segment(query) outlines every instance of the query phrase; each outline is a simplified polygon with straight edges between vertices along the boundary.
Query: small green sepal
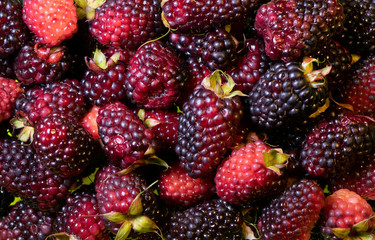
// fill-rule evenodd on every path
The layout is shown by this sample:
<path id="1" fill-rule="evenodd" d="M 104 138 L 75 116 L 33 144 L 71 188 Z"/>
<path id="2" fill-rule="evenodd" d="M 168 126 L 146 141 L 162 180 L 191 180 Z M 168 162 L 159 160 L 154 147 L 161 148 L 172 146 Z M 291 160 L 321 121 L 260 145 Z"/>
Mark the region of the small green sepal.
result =
<path id="1" fill-rule="evenodd" d="M 105 213 L 100 215 L 104 217 L 107 219 L 112 222 L 116 223 L 120 223 L 124 222 L 127 218 L 128 217 L 124 214 L 119 212 L 108 212 L 110 213 Z"/>
<path id="2" fill-rule="evenodd" d="M 152 164 L 153 165 L 155 165 L 165 167 L 165 169 L 168 169 L 170 167 L 167 162 L 166 162 L 162 159 L 154 155 L 152 155 L 148 157 L 148 158 L 135 161 L 133 164 L 126 168 L 118 172 L 117 173 L 117 174 L 122 175 L 126 175 L 133 171 L 139 167 Z"/>
<path id="3" fill-rule="evenodd" d="M 65 232 L 62 232 L 58 233 L 52 234 L 46 237 L 46 240 L 50 238 L 52 238 L 58 240 L 79 240 L 81 239 L 77 238 L 73 235 L 69 234 Z"/>
<path id="4" fill-rule="evenodd" d="M 35 127 L 30 126 L 26 118 L 14 118 L 10 120 L 11 126 L 12 124 L 13 129 L 21 129 L 20 133 L 17 136 L 17 138 L 21 141 L 26 143 L 28 142 L 32 143 L 33 142 L 34 128 Z"/>
<path id="5" fill-rule="evenodd" d="M 134 218 L 132 220 L 133 229 L 138 232 L 141 233 L 155 232 L 159 229 L 155 222 L 147 216 L 142 215 Z"/>
<path id="6" fill-rule="evenodd" d="M 140 197 L 141 193 L 136 196 L 136 197 L 132 202 L 130 206 L 129 205 L 128 214 L 129 214 L 134 216 L 139 215 L 142 213 L 143 209 L 142 202 Z"/>
<path id="7" fill-rule="evenodd" d="M 123 222 L 116 235 L 115 240 L 125 240 L 129 235 L 132 229 L 132 222 L 129 220 Z"/>
<path id="8" fill-rule="evenodd" d="M 330 228 L 330 229 L 334 234 L 337 237 L 341 239 L 342 239 L 346 238 L 349 234 L 351 230 L 350 228 Z"/>
<path id="9" fill-rule="evenodd" d="M 279 175 L 281 175 L 281 173 L 280 169 L 285 166 L 286 166 L 288 160 L 290 156 L 291 155 L 283 153 L 281 149 L 272 149 L 268 151 L 270 152 L 263 152 L 263 156 L 265 167 L 266 167 L 274 171 Z"/>

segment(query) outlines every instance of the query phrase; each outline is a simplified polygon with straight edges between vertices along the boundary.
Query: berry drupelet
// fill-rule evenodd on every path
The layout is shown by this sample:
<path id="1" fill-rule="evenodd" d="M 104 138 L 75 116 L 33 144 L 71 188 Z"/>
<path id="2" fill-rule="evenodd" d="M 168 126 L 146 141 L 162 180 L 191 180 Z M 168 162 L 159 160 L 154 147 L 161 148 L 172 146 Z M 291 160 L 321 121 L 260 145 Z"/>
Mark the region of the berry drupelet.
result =
<path id="1" fill-rule="evenodd" d="M 0 107 L 0 122 L 1 122 L 10 118 L 13 114 L 14 109 L 16 100 L 23 94 L 24 90 L 21 86 L 21 84 L 12 79 L 8 79 L 6 78 L 0 77 L 0 100 L 1 98 Z"/>
<path id="2" fill-rule="evenodd" d="M 131 102 L 135 103 L 140 107 L 156 109 L 169 109 L 179 97 L 187 78 L 187 74 L 185 68 L 184 63 L 172 49 L 159 40 L 143 44 L 135 53 L 135 54 L 130 60 L 126 75 L 125 83 L 126 95 Z"/>

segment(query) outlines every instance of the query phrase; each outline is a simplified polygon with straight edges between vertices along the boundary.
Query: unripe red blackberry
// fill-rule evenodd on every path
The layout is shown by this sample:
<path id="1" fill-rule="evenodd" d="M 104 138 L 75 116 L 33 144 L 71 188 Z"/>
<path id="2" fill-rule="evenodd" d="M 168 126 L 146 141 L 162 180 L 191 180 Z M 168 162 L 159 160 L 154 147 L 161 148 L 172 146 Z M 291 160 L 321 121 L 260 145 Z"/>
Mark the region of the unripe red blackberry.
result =
<path id="1" fill-rule="evenodd" d="M 118 166 L 125 168 L 137 161 L 142 159 L 146 153 L 152 149 L 154 143 L 153 142 L 154 135 L 152 131 L 144 126 L 141 120 L 126 106 L 119 102 L 108 104 L 99 110 L 99 114 L 97 118 L 98 130 L 99 135 L 104 144 L 104 150 L 112 164 Z"/>
<path id="2" fill-rule="evenodd" d="M 101 44 L 135 50 L 143 43 L 147 41 L 161 36 L 164 30 L 161 19 L 161 13 L 160 0 L 147 0 L 143 1 L 137 0 L 111 0 L 105 2 L 102 6 L 95 10 L 95 16 L 92 20 L 90 29 L 91 33 Z"/>
<path id="3" fill-rule="evenodd" d="M 139 48 L 135 54 L 130 60 L 126 75 L 125 85 L 124 85 L 128 99 L 140 107 L 156 109 L 169 109 L 179 97 L 187 78 L 185 67 L 183 62 L 173 50 L 165 44 L 159 40 L 144 44 L 144 45 Z"/>

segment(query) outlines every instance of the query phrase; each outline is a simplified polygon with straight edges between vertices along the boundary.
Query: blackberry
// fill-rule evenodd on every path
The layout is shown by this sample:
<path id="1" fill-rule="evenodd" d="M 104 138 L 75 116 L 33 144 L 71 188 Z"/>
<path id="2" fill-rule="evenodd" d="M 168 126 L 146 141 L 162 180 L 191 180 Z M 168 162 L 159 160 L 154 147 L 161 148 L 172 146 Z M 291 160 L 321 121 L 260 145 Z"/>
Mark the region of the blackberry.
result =
<path id="1" fill-rule="evenodd" d="M 29 122 L 33 124 L 52 113 L 61 113 L 70 117 L 78 119 L 83 115 L 86 110 L 86 104 L 84 100 L 84 96 L 78 81 L 74 79 L 72 80 L 67 79 L 61 82 L 57 82 L 48 84 L 38 87 L 31 88 L 26 91 L 24 95 L 17 99 L 16 104 L 16 114 L 22 117 L 26 117 Z"/>
<path id="2" fill-rule="evenodd" d="M 341 31 L 343 27 L 345 17 L 342 5 L 336 0 L 332 0 L 328 1 L 324 0 L 273 0 L 261 6 L 257 12 L 254 26 L 258 33 L 264 38 L 266 52 L 272 60 L 281 60 L 286 61 L 296 60 L 301 57 L 308 55 L 329 41 L 333 36 Z"/>
<path id="3" fill-rule="evenodd" d="M 14 139 L 2 139 L 0 142 L 0 186 L 2 186 L 10 193 L 36 205 L 40 210 L 53 212 L 59 209 L 69 195 L 69 189 L 72 185 L 74 181 L 68 179 L 64 179 L 53 173 L 42 165 L 38 159 L 31 145 L 23 144 Z"/>
<path id="4" fill-rule="evenodd" d="M 164 30 L 161 19 L 161 13 L 160 0 L 147 0 L 143 1 L 139 0 L 112 0 L 107 2 L 97 9 L 95 11 L 95 18 L 91 21 L 91 25 L 90 29 L 91 33 L 101 44 L 135 50 L 143 43 L 151 39 L 159 37 Z"/>
<path id="5" fill-rule="evenodd" d="M 347 48 L 350 52 L 360 54 L 364 54 L 375 51 L 375 2 L 371 0 L 339 0 L 344 9 L 345 16 L 345 20 L 344 27 L 342 33 L 335 38 Z"/>
<path id="6" fill-rule="evenodd" d="M 225 70 L 231 66 L 236 62 L 237 58 L 237 53 L 236 49 L 238 44 L 237 40 L 229 33 L 224 29 L 219 28 L 207 33 L 203 35 L 180 34 L 174 33 L 170 33 L 170 42 L 181 52 L 191 57 L 200 58 L 205 65 L 211 70 L 213 71 L 217 69 Z"/>
<path id="7" fill-rule="evenodd" d="M 361 116 L 352 116 L 347 114 L 330 120 L 323 120 L 309 132 L 302 145 L 302 149 L 300 153 L 300 159 L 302 167 L 312 176 L 323 178 L 333 177 L 344 173 L 355 165 L 357 158 L 361 158 L 372 152 L 375 139 L 375 126 L 368 118 Z"/>
<path id="8" fill-rule="evenodd" d="M 30 34 L 25 24 L 22 19 L 22 5 L 19 1 L 15 0 L 1 0 L 0 3 L 0 55 L 0 59 L 4 59 L 8 57 L 20 49 L 22 45 L 28 41 Z"/>
<path id="9" fill-rule="evenodd" d="M 46 212 L 41 211 L 34 208 L 30 205 L 22 201 L 17 203 L 12 208 L 9 214 L 5 217 L 1 219 L 0 224 L 0 239 L 34 240 L 38 240 L 45 239 L 52 233 L 52 227 L 54 218 L 53 214 Z"/>
<path id="10" fill-rule="evenodd" d="M 58 233 L 64 232 L 65 233 L 72 236 L 74 238 L 85 240 L 110 240 L 109 234 L 106 229 L 104 222 L 99 215 L 99 209 L 98 202 L 96 198 L 96 194 L 87 188 L 85 189 L 81 189 L 73 193 L 66 201 L 66 203 L 57 214 L 54 224 L 54 231 Z"/>
<path id="11" fill-rule="evenodd" d="M 194 1 L 184 0 L 166 0 L 162 2 L 162 8 L 163 12 L 162 14 L 163 22 L 166 27 L 177 30 L 178 32 L 191 33 L 203 33 L 219 27 L 223 27 L 234 22 L 239 22 L 243 21 L 251 15 L 259 6 L 261 0 L 243 0 L 239 1 L 227 0 L 222 1 L 214 0 L 209 1 L 199 0 Z"/>
<path id="12" fill-rule="evenodd" d="M 255 125 L 268 130 L 283 127 L 289 124 L 296 125 L 318 110 L 318 108 L 324 105 L 328 96 L 328 89 L 325 81 L 321 82 L 324 74 L 314 74 L 314 71 L 309 72 L 302 67 L 299 63 L 291 61 L 286 63 L 282 62 L 277 62 L 271 65 L 267 71 L 254 86 L 246 101 L 249 110 L 251 122 Z"/>
<path id="13" fill-rule="evenodd" d="M 64 178 L 69 178 L 77 175 L 83 172 L 93 161 L 95 152 L 94 150 L 96 146 L 93 137 L 80 125 L 73 119 L 61 114 L 52 114 L 42 119 L 35 125 L 35 128 L 33 146 L 35 148 L 36 152 L 44 166 Z"/>
<path id="14" fill-rule="evenodd" d="M 227 80 L 232 83 L 232 88 L 229 88 L 230 84 L 226 85 L 221 85 L 221 74 L 216 70 L 214 73 L 203 80 L 202 85 L 198 85 L 183 106 L 182 110 L 183 112 L 180 116 L 178 130 L 178 143 L 175 150 L 186 172 L 193 178 L 202 177 L 207 177 L 212 175 L 227 151 L 234 143 L 235 135 L 240 122 L 243 115 L 242 104 L 237 92 L 231 92 L 234 85 L 232 78 Z M 222 90 L 226 88 L 225 92 Z"/>
<path id="15" fill-rule="evenodd" d="M 134 162 L 143 158 L 145 154 L 153 148 L 154 144 L 153 140 L 154 136 L 153 132 L 145 127 L 139 118 L 129 109 L 123 104 L 119 102 L 108 104 L 99 110 L 99 114 L 97 118 L 98 128 L 99 135 L 104 144 L 104 150 L 108 157 L 109 162 L 117 166 L 125 168 L 134 163 Z"/>
<path id="16" fill-rule="evenodd" d="M 140 47 L 131 59 L 127 70 L 125 84 L 126 94 L 129 100 L 141 107 L 157 109 L 169 109 L 178 98 L 186 80 L 187 76 L 183 61 L 181 60 L 173 50 L 160 41 L 153 41 Z"/>
<path id="17" fill-rule="evenodd" d="M 146 182 L 140 174 L 133 172 L 125 175 L 117 173 L 122 169 L 111 165 L 107 165 L 96 173 L 95 182 L 96 197 L 98 201 L 99 210 L 100 214 L 107 214 L 113 212 L 126 216 L 136 218 L 140 216 L 146 216 L 151 219 L 154 223 L 158 224 L 164 220 L 164 214 L 158 204 L 156 196 L 153 192 L 152 188 L 147 188 Z M 105 222 L 112 232 L 116 234 L 122 225 L 118 222 L 112 222 L 105 218 Z M 133 201 L 137 201 L 142 204 L 135 211 Z M 134 236 L 140 235 L 142 233 L 136 233 L 136 228 L 135 231 L 130 236 Z"/>
<path id="18" fill-rule="evenodd" d="M 70 67 L 70 56 L 68 52 L 68 49 L 64 46 L 49 48 L 40 45 L 34 41 L 31 41 L 26 44 L 22 46 L 22 48 L 18 53 L 14 61 L 13 66 L 15 74 L 20 81 L 25 85 L 35 85 L 48 83 L 55 82 L 62 80 L 64 76 L 68 71 Z"/>
<path id="19" fill-rule="evenodd" d="M 111 55 L 107 58 L 101 51 L 97 49 L 94 54 L 93 58 L 86 62 L 88 68 L 85 72 L 82 80 L 81 81 L 81 86 L 85 96 L 91 104 L 98 106 L 103 106 L 106 104 L 114 102 L 119 100 L 125 97 L 125 89 L 124 87 L 125 81 L 126 63 L 118 60 L 117 57 L 120 57 L 120 52 Z"/>
<path id="20" fill-rule="evenodd" d="M 315 181 L 311 180 L 302 179 L 292 185 L 280 196 L 274 199 L 261 210 L 261 214 L 257 224 L 262 239 L 269 240 L 288 240 L 292 239 L 301 240 L 307 240 L 310 238 L 311 230 L 318 220 L 319 218 L 319 214 L 324 204 L 324 193 L 320 186 Z"/>
<path id="21" fill-rule="evenodd" d="M 169 226 L 166 237 L 171 240 L 190 239 L 213 239 L 228 240 L 243 239 L 241 235 L 241 226 L 243 222 L 241 212 L 235 207 L 221 200 L 214 199 L 196 205 L 185 210 L 172 213 L 168 222 Z"/>

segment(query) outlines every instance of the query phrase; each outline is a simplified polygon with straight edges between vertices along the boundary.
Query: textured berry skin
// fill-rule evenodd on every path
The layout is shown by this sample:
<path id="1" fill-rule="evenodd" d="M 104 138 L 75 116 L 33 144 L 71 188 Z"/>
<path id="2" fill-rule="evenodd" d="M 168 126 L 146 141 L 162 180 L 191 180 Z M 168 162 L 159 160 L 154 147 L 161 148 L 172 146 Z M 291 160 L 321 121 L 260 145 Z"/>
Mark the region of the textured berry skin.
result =
<path id="1" fill-rule="evenodd" d="M 183 106 L 179 120 L 178 135 L 178 143 L 176 147 L 176 152 L 181 162 L 181 165 L 189 175 L 194 178 L 201 177 L 206 177 L 213 174 L 214 171 L 219 164 L 227 150 L 233 145 L 235 134 L 243 114 L 241 101 L 239 97 L 227 98 L 220 98 L 212 91 L 202 86 L 204 85 L 199 85 L 190 96 L 188 100 Z"/>
<path id="2" fill-rule="evenodd" d="M 33 145 L 37 154 L 45 167 L 55 172 L 61 177 L 66 178 L 75 176 L 83 172 L 88 165 L 93 161 L 95 144 L 93 137 L 80 125 L 74 120 L 66 116 L 59 114 L 52 114 L 42 119 L 35 125 L 35 129 Z"/>
<path id="3" fill-rule="evenodd" d="M 265 73 L 269 67 L 271 61 L 265 53 L 264 44 L 261 39 L 254 38 L 246 40 L 245 47 L 240 54 L 237 61 L 235 66 L 229 69 L 227 72 L 233 79 L 236 84 L 235 90 L 239 90 L 245 94 L 249 94 L 253 87 L 259 80 L 261 76 L 265 74 Z"/>
<path id="4" fill-rule="evenodd" d="M 175 112 L 160 110 L 154 109 L 156 110 L 144 110 L 144 113 L 141 119 L 146 126 L 151 129 L 154 134 L 157 146 L 157 152 L 163 154 L 167 154 L 174 153 L 175 146 L 177 145 L 178 137 L 179 114 Z M 139 111 L 138 114 L 139 117 Z"/>
<path id="5" fill-rule="evenodd" d="M 184 208 L 192 206 L 200 202 L 210 199 L 215 191 L 215 187 L 214 182 L 212 178 L 203 179 L 199 178 L 195 179 L 190 177 L 184 170 L 182 167 L 177 164 L 175 164 L 160 176 L 158 184 L 160 185 L 158 190 L 160 198 L 169 206 L 181 207 Z"/>
<path id="6" fill-rule="evenodd" d="M 257 224 L 259 231 L 264 240 L 288 240 L 292 239 L 297 240 L 309 240 L 311 230 L 319 218 L 319 214 L 324 204 L 324 194 L 322 189 L 315 181 L 303 179 L 295 183 L 289 188 L 279 197 L 271 201 L 267 206 L 263 208 Z"/>
<path id="7" fill-rule="evenodd" d="M 43 57 L 35 51 L 35 41 L 31 41 L 21 47 L 23 48 L 18 52 L 13 64 L 13 68 L 18 80 L 20 80 L 25 86 L 43 84 L 61 81 L 70 68 L 70 57 L 68 51 L 66 47 L 62 47 L 60 53 L 63 56 L 59 56 L 59 61 L 48 59 L 48 55 Z"/>
<path id="8" fill-rule="evenodd" d="M 65 201 L 69 194 L 69 189 L 73 183 L 71 180 L 62 178 L 47 169 L 41 164 L 34 151 L 31 145 L 25 145 L 13 139 L 2 139 L 0 142 L 0 185 L 6 188 L 10 193 L 36 205 L 40 210 L 54 212 L 58 210 Z"/>
<path id="9" fill-rule="evenodd" d="M 87 191 L 80 191 L 75 193 L 67 199 L 66 203 L 58 213 L 55 221 L 54 228 L 54 232 L 64 232 L 77 238 L 83 240 L 106 240 L 110 239 L 109 235 L 106 230 L 104 221 L 98 216 L 99 212 L 99 207 L 98 202 L 95 193 Z"/>
<path id="10" fill-rule="evenodd" d="M 71 38 L 73 34 L 77 32 L 78 28 L 77 22 L 78 18 L 73 0 L 59 0 L 55 1 L 49 0 L 23 0 L 23 7 L 22 16 L 24 21 L 28 27 L 38 38 L 41 43 L 51 46 L 58 46 L 63 40 Z M 46 20 L 48 20 L 48 24 L 44 24 Z"/>
<path id="11" fill-rule="evenodd" d="M 0 30 L 0 59 L 4 59 L 12 54 L 18 50 L 29 38 L 29 32 L 25 24 L 22 19 L 22 6 L 20 2 L 16 0 L 0 0 L 0 25 L 2 26 Z"/>
<path id="12" fill-rule="evenodd" d="M 347 170 L 343 175 L 332 178 L 329 179 L 329 187 L 332 193 L 341 189 L 347 189 L 354 192 L 358 194 L 363 198 L 367 200 L 375 200 L 375 191 L 374 187 L 375 181 L 375 167 L 374 154 L 364 157 L 359 162 L 358 159 L 356 165 L 352 168 Z"/>
<path id="13" fill-rule="evenodd" d="M 86 104 L 84 100 L 84 96 L 78 81 L 74 79 L 72 80 L 66 79 L 65 81 L 48 84 L 47 85 L 28 89 L 23 96 L 17 99 L 16 104 L 16 114 L 27 118 L 32 124 L 49 115 L 52 113 L 59 113 L 78 119 L 83 115 L 86 110 Z"/>
<path id="14" fill-rule="evenodd" d="M 137 161 L 142 159 L 148 149 L 154 145 L 153 141 L 154 135 L 152 131 L 146 128 L 138 117 L 122 103 L 117 102 L 115 103 L 109 104 L 99 110 L 99 114 L 97 118 L 98 128 L 99 135 L 104 144 L 104 151 L 109 157 L 109 161 L 113 164 L 125 168 Z"/>
<path id="15" fill-rule="evenodd" d="M 54 216 L 50 213 L 45 212 L 35 209 L 30 205 L 24 202 L 18 202 L 11 210 L 9 214 L 0 221 L 0 239 L 4 240 L 13 239 L 17 239 L 39 240 L 47 238 L 52 232 L 52 225 L 54 220 Z"/>
<path id="16" fill-rule="evenodd" d="M 171 33 L 169 39 L 172 44 L 180 51 L 188 56 L 197 58 L 201 58 L 204 63 L 209 69 L 213 71 L 217 69 L 225 70 L 236 62 L 237 58 L 237 51 L 236 53 L 237 44 L 235 38 L 229 33 L 224 29 L 219 28 L 207 33 L 203 35 L 181 34 Z"/>
<path id="17" fill-rule="evenodd" d="M 300 160 L 304 169 L 306 169 L 310 175 L 322 178 L 333 177 L 333 176 L 342 174 L 355 165 L 357 158 L 363 157 L 372 152 L 375 138 L 375 126 L 367 117 L 345 115 L 343 116 L 339 116 L 331 120 L 323 120 L 309 132 L 302 144 L 302 148 L 300 154 Z"/>
<path id="18" fill-rule="evenodd" d="M 15 103 L 17 98 L 21 96 L 24 91 L 24 89 L 22 88 L 20 83 L 12 79 L 8 79 L 6 78 L 0 77 L 0 100 L 1 98 L 0 107 L 0 122 L 1 122 L 8 119 L 13 115 L 13 111 L 15 107 Z"/>
<path id="19" fill-rule="evenodd" d="M 100 108 L 96 106 L 93 106 L 83 117 L 81 120 L 81 125 L 93 136 L 94 140 L 96 140 L 100 138 L 98 131 L 97 121 L 98 113 L 99 115 L 99 110 Z"/>
<path id="20" fill-rule="evenodd" d="M 172 213 L 169 222 L 169 229 L 165 238 L 172 240 L 187 239 L 215 239 L 236 240 L 243 239 L 241 235 L 241 225 L 243 221 L 240 211 L 233 206 L 219 199 L 215 199 L 198 204 L 185 210 Z"/>
<path id="21" fill-rule="evenodd" d="M 126 75 L 125 77 L 126 69 L 127 65 L 122 61 L 118 61 L 106 69 L 93 69 L 89 67 L 85 72 L 82 80 L 81 81 L 81 87 L 83 91 L 86 98 L 90 103 L 95 105 L 100 106 L 117 101 L 125 97 L 126 92 L 124 87 L 125 81 Z"/>
<path id="22" fill-rule="evenodd" d="M 367 201 L 354 192 L 350 191 L 347 189 L 341 189 L 328 196 L 325 200 L 324 207 L 322 215 L 322 227 L 321 231 L 326 240 L 331 239 L 335 240 L 342 239 L 335 236 L 331 229 L 332 228 L 350 228 L 357 223 L 363 220 L 365 220 L 375 215 L 370 205 Z M 371 218 L 368 222 L 368 227 L 370 232 L 375 226 L 375 220 Z"/>
<path id="23" fill-rule="evenodd" d="M 225 25 L 244 20 L 255 10 L 259 7 L 259 0 L 248 0 L 234 1 L 230 0 L 218 1 L 210 1 L 196 0 L 198 1 L 180 0 L 175 1 L 170 0 L 162 1 L 163 18 L 172 29 L 175 29 L 180 32 L 191 33 L 203 33 L 218 27 L 224 27 Z"/>
<path id="24" fill-rule="evenodd" d="M 263 157 L 263 153 L 271 151 L 271 147 L 267 146 L 263 141 L 259 140 L 255 142 L 249 142 L 246 145 L 232 151 L 231 155 L 220 164 L 217 170 L 215 178 L 216 190 L 218 196 L 224 200 L 232 204 L 242 205 L 251 202 L 273 197 L 282 192 L 286 185 L 286 179 L 284 175 L 279 175 L 274 171 L 266 167 Z"/>
<path id="25" fill-rule="evenodd" d="M 286 62 L 309 54 L 318 48 L 323 45 L 343 28 L 344 20 L 345 19 L 343 7 L 338 1 L 334 0 L 331 1 L 323 0 L 314 1 L 310 0 L 299 1 L 295 0 L 274 0 L 261 6 L 257 12 L 254 26 L 257 31 L 263 38 L 265 42 L 265 47 L 267 55 L 273 60 L 282 60 Z"/>
<path id="26" fill-rule="evenodd" d="M 176 54 L 173 50 L 160 41 L 155 41 L 146 44 L 139 48 L 135 54 L 130 60 L 126 75 L 125 87 L 127 96 L 131 101 L 136 103 L 139 107 L 158 109 L 169 109 L 178 98 L 186 80 L 187 76 L 184 64 L 180 58 Z"/>
<path id="27" fill-rule="evenodd" d="M 289 124 L 293 124 L 300 123 L 309 116 L 318 110 L 318 108 L 324 105 L 328 96 L 328 90 L 326 84 L 314 88 L 309 82 L 299 63 L 295 62 L 275 62 L 267 71 L 254 86 L 246 101 L 249 108 L 250 118 L 253 124 L 261 128 L 268 129 L 274 129 L 280 127 L 284 127 Z"/>
<path id="28" fill-rule="evenodd" d="M 355 113 L 366 115 L 371 117 L 375 117 L 375 54 L 371 54 L 361 60 L 357 64 L 353 66 L 353 72 L 346 85 L 341 86 L 342 102 L 352 105 Z"/>
<path id="29" fill-rule="evenodd" d="M 116 174 L 122 169 L 112 165 L 108 165 L 98 171 L 95 178 L 95 183 L 96 197 L 98 201 L 99 211 L 102 214 L 113 212 L 129 214 L 129 207 L 138 194 L 142 191 L 144 191 L 140 196 L 142 204 L 143 210 L 139 215 L 146 215 L 157 223 L 162 218 L 163 214 L 161 212 L 152 188 L 146 190 L 147 186 L 146 182 L 142 177 L 142 176 L 134 172 L 124 175 Z M 120 225 L 109 221 L 105 219 L 107 225 L 113 233 L 117 232 Z"/>
<path id="30" fill-rule="evenodd" d="M 341 34 L 340 34 L 335 38 L 344 45 L 350 52 L 360 54 L 364 54 L 375 51 L 375 28 L 374 24 L 375 20 L 375 5 L 374 1 L 368 0 L 348 0 L 344 1 L 340 1 L 344 9 L 345 17 L 344 29 Z"/>
<path id="31" fill-rule="evenodd" d="M 127 1 L 123 0 L 111 0 L 95 10 L 95 17 L 92 22 L 90 29 L 91 33 L 101 44 L 130 49 L 135 49 L 148 40 L 154 39 L 160 36 L 165 30 L 163 27 L 161 19 L 161 13 L 160 0 L 148 0 L 144 1 L 136 0 Z"/>

